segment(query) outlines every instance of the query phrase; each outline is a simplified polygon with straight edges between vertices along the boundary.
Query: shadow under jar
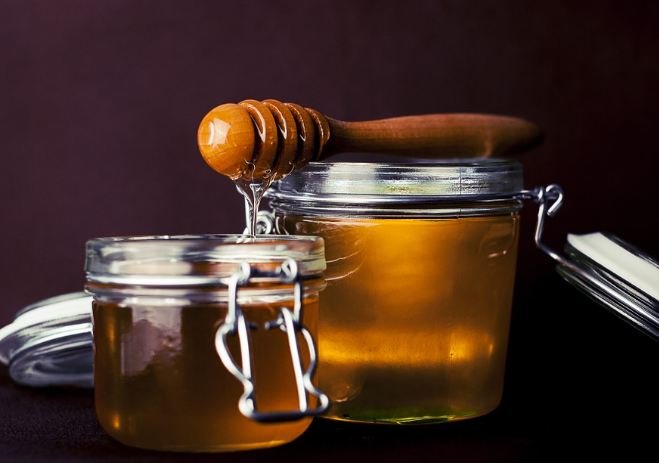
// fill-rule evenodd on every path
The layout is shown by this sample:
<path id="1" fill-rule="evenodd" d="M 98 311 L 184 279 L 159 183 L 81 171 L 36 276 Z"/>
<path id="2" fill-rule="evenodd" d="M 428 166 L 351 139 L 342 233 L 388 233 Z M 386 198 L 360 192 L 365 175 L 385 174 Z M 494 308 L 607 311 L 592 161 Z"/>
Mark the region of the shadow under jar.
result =
<path id="1" fill-rule="evenodd" d="M 327 285 L 321 304 L 319 323 L 319 383 L 333 403 L 326 417 L 341 420 L 382 423 L 433 423 L 476 417 L 494 410 L 501 401 L 517 251 L 522 170 L 518 163 L 506 160 L 482 159 L 441 162 L 432 164 L 315 163 L 275 184 L 269 194 L 276 232 L 300 235 L 316 235 L 325 238 L 327 266 Z"/>
<path id="2" fill-rule="evenodd" d="M 184 451 L 220 451 L 271 447 L 289 442 L 304 432 L 314 415 L 326 410 L 327 398 L 311 383 L 315 358 L 314 338 L 316 334 L 319 292 L 323 287 L 322 273 L 325 268 L 323 240 L 313 237 L 248 237 L 225 235 L 203 235 L 96 239 L 88 242 L 86 259 L 87 291 L 93 295 L 94 374 L 96 411 L 101 425 L 113 437 L 124 444 L 150 449 Z"/>

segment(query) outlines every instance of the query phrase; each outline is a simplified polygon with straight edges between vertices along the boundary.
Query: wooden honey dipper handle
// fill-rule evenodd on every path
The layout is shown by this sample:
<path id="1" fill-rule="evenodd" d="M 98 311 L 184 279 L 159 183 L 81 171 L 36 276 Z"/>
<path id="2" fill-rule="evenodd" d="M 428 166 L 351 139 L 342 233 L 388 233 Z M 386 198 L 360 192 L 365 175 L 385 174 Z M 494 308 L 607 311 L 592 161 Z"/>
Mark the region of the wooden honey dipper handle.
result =
<path id="1" fill-rule="evenodd" d="M 519 153 L 536 145 L 541 140 L 541 131 L 536 125 L 522 119 L 504 116 L 481 114 L 429 114 L 431 115 L 410 116 L 363 122 L 345 122 L 329 119 L 331 137 L 329 146 L 325 149 L 332 152 L 377 152 L 417 157 L 422 156 L 441 157 L 462 157 L 508 155 Z M 321 159 L 328 156 L 321 152 Z"/>
<path id="2" fill-rule="evenodd" d="M 428 156 L 436 158 L 511 155 L 533 147 L 541 141 L 541 132 L 535 124 L 519 118 L 482 114 L 437 114 L 401 117 L 363 122 L 345 122 L 329 118 L 313 109 L 274 100 L 246 100 L 236 104 L 224 104 L 213 109 L 203 118 L 198 131 L 198 144 L 202 155 L 211 168 L 233 179 L 260 182 L 269 178 L 278 179 L 312 161 L 321 160 L 340 152 L 374 152 L 413 156 Z"/>

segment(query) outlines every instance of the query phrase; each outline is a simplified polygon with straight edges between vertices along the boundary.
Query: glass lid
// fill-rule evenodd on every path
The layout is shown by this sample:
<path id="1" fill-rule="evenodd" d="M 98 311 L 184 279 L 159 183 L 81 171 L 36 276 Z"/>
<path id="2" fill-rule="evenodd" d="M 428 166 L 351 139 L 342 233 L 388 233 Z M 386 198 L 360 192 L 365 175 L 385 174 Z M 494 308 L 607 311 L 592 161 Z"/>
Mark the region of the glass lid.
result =
<path id="1" fill-rule="evenodd" d="M 47 299 L 28 306 L 17 313 L 12 323 L 0 329 L 0 363 L 7 365 L 12 379 L 20 384 L 32 386 L 67 386 L 92 387 L 93 383 L 92 357 L 93 347 L 91 317 L 92 297 L 82 292 L 78 292 Z"/>
<path id="2" fill-rule="evenodd" d="M 614 235 L 603 233 L 592 233 L 584 235 L 569 234 L 565 250 L 568 259 L 566 263 L 559 263 L 557 270 L 563 278 L 623 319 L 655 340 L 659 340 L 659 266 L 656 261 Z"/>

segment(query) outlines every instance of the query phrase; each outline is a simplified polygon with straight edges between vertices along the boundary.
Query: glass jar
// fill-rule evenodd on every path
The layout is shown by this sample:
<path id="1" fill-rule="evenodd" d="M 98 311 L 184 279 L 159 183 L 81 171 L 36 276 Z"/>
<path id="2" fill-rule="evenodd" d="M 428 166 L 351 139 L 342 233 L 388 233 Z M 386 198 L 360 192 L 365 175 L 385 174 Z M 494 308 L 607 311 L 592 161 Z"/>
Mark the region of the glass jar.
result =
<path id="1" fill-rule="evenodd" d="M 327 261 L 326 286 L 321 304 L 319 324 L 319 384 L 333 402 L 327 417 L 341 420 L 384 423 L 432 423 L 476 417 L 492 411 L 501 400 L 517 251 L 522 170 L 518 162 L 484 159 L 471 161 L 452 161 L 436 164 L 315 163 L 275 184 L 269 194 L 276 232 L 324 237 Z"/>
<path id="2" fill-rule="evenodd" d="M 269 447 L 289 442 L 301 434 L 310 424 L 310 417 L 327 409 L 328 400 L 312 383 L 316 359 L 314 342 L 317 324 L 319 292 L 325 285 L 321 275 L 325 268 L 323 240 L 315 237 L 250 237 L 225 235 L 200 236 L 165 236 L 97 239 L 88 242 L 86 255 L 87 291 L 93 295 L 94 372 L 96 410 L 101 425 L 112 437 L 125 444 L 149 449 L 187 451 L 220 451 Z"/>

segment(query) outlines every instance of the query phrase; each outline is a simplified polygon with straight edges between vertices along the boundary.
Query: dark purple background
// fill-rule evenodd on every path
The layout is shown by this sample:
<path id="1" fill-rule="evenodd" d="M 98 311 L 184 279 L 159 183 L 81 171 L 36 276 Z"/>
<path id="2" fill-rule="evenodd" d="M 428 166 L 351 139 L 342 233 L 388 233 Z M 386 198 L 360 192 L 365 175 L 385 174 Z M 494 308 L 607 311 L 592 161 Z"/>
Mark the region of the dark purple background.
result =
<path id="1" fill-rule="evenodd" d="M 581 232 L 604 229 L 617 233 L 640 246 L 657 251 L 657 208 L 654 201 L 659 195 L 656 138 L 659 116 L 658 6 L 656 2 L 486 1 L 473 2 L 451 1 L 382 2 L 370 1 L 98 1 L 0 1 L 0 202 L 3 224 L 0 242 L 0 324 L 17 308 L 36 299 L 82 287 L 83 242 L 90 237 L 124 234 L 241 231 L 242 205 L 230 182 L 207 169 L 197 152 L 195 134 L 199 119 L 214 105 L 249 98 L 274 98 L 306 104 L 339 119 L 354 120 L 427 112 L 474 111 L 519 115 L 540 123 L 548 136 L 544 146 L 524 158 L 527 186 L 558 182 L 568 191 L 566 208 L 550 226 L 560 246 L 565 231 Z M 543 262 L 526 246 L 520 260 L 521 272 L 537 276 Z"/>
<path id="2" fill-rule="evenodd" d="M 12 1 L 0 1 L 0 211 L 3 226 L 0 235 L 0 326 L 20 307 L 41 298 L 82 288 L 84 243 L 89 237 L 126 234 L 236 232 L 243 228 L 242 203 L 229 181 L 207 169 L 197 152 L 195 134 L 198 121 L 213 105 L 250 98 L 274 98 L 308 105 L 338 119 L 357 120 L 417 113 L 471 111 L 517 115 L 536 121 L 546 130 L 546 144 L 523 158 L 528 187 L 555 182 L 564 186 L 568 196 L 564 210 L 549 225 L 548 240 L 560 248 L 567 232 L 611 231 L 655 255 L 659 254 L 657 133 L 659 125 L 659 2 L 523 0 L 378 2 L 372 1 Z M 533 210 L 525 211 L 504 412 L 573 425 L 572 439 L 580 439 L 579 419 L 589 415 L 600 433 L 617 435 L 656 405 L 657 382 L 648 373 L 656 361 L 657 347 L 569 288 L 553 274 L 552 265 L 531 246 Z"/>

